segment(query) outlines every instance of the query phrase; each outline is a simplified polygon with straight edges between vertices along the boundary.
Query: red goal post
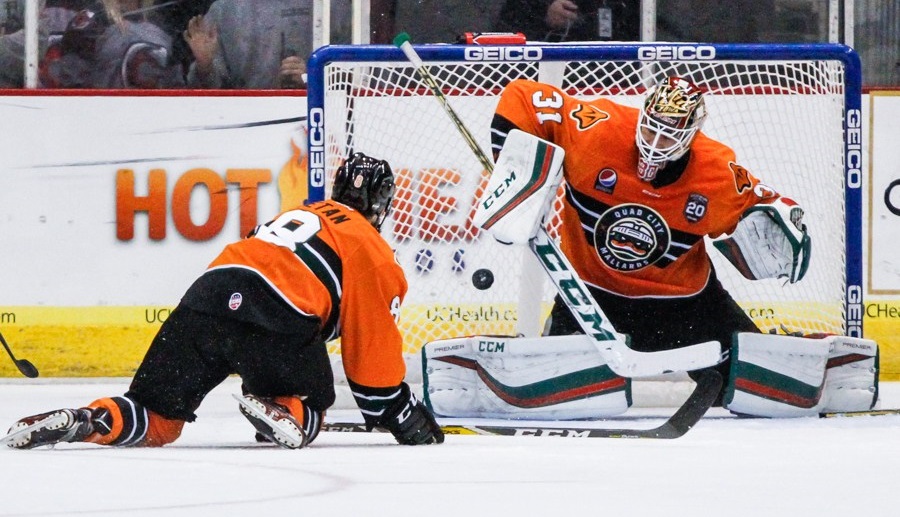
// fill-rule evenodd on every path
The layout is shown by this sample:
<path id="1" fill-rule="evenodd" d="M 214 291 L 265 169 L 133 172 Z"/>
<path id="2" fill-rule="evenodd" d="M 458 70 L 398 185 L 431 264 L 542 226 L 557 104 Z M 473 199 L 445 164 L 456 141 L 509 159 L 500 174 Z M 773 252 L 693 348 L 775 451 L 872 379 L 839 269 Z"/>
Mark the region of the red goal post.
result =
<path id="1" fill-rule="evenodd" d="M 836 333 L 857 336 L 862 335 L 861 166 L 861 83 L 859 58 L 848 46 L 829 44 L 778 45 L 646 44 L 415 45 L 451 105 L 485 151 L 490 149 L 490 122 L 502 87 L 513 79 L 526 78 L 554 84 L 571 94 L 586 98 L 605 96 L 638 106 L 647 90 L 665 76 L 675 74 L 689 78 L 705 90 L 710 115 L 703 131 L 734 148 L 741 164 L 779 191 L 797 200 L 804 208 L 813 244 L 809 274 L 799 283 L 785 285 L 778 280 L 747 281 L 710 246 L 710 254 L 724 284 L 761 329 Z M 381 230 L 408 275 L 410 290 L 402 308 L 401 325 L 412 376 L 418 375 L 417 351 L 429 340 L 475 334 L 538 335 L 555 292 L 527 251 L 499 245 L 472 225 L 473 204 L 488 175 L 400 49 L 392 46 L 324 46 L 310 57 L 308 72 L 310 199 L 324 199 L 336 168 L 352 149 L 389 160 L 397 176 L 398 188 L 393 213 Z M 476 289 L 471 276 L 479 269 L 491 270 L 495 281 L 488 289 Z"/>

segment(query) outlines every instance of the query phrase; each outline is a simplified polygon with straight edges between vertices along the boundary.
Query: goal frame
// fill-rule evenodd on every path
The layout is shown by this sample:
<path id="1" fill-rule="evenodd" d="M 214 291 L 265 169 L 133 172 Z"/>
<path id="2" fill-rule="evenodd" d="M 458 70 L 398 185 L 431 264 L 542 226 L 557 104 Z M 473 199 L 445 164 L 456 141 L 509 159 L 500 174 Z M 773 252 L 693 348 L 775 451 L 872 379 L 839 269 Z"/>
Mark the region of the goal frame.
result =
<path id="1" fill-rule="evenodd" d="M 856 52 L 848 46 L 836 44 L 717 44 L 681 43 L 619 43 L 613 44 L 574 44 L 476 45 L 444 44 L 413 45 L 416 51 L 425 63 L 478 62 L 510 62 L 525 60 L 545 62 L 562 62 L 584 60 L 638 61 L 643 62 L 661 61 L 676 62 L 709 60 L 720 61 L 838 61 L 844 67 L 843 140 L 844 206 L 845 286 L 843 313 L 845 333 L 853 337 L 863 337 L 862 242 L 862 82 L 860 61 Z M 308 62 L 308 146 L 309 160 L 308 181 L 310 201 L 325 199 L 326 191 L 326 165 L 324 145 L 325 125 L 325 71 L 329 63 L 341 61 L 368 62 L 406 62 L 406 57 L 398 47 L 387 45 L 334 45 L 320 48 L 313 53 Z"/>

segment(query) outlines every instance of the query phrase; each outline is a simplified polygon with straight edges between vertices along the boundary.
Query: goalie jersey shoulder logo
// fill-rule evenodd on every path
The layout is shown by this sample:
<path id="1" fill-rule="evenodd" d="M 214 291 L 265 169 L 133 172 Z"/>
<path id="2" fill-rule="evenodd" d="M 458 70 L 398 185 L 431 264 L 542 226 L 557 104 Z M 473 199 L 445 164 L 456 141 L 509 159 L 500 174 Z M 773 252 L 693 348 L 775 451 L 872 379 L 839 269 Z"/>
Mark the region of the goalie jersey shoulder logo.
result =
<path id="1" fill-rule="evenodd" d="M 570 114 L 571 118 L 576 121 L 577 128 L 581 131 L 587 130 L 600 121 L 608 120 L 610 118 L 610 114 L 590 104 L 579 104 Z"/>

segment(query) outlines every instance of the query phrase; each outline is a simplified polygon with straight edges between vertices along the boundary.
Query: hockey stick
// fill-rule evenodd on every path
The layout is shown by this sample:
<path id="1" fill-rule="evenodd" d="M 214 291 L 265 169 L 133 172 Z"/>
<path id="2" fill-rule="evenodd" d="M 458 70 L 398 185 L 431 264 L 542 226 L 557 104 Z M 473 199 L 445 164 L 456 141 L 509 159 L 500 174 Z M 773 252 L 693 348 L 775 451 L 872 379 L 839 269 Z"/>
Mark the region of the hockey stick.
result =
<path id="1" fill-rule="evenodd" d="M 7 353 L 18 369 L 23 375 L 29 378 L 35 378 L 39 376 L 39 373 L 36 367 L 29 361 L 25 359 L 17 359 L 14 355 L 1 332 L 0 335 L 0 340 Z"/>
<path id="2" fill-rule="evenodd" d="M 586 334 L 592 337 L 601 354 L 615 373 L 624 377 L 645 377 L 680 371 L 690 371 L 715 365 L 722 361 L 721 345 L 715 340 L 680 348 L 655 352 L 641 352 L 631 349 L 616 337 L 614 329 L 568 260 L 542 226 L 536 236 L 528 244 L 555 285 L 561 297 Z M 607 360 L 613 356 L 613 361 Z"/>
<path id="3" fill-rule="evenodd" d="M 493 163 L 482 150 L 472 134 L 449 103 L 435 79 L 410 43 L 410 36 L 405 32 L 396 36 L 393 43 L 401 49 L 407 58 L 413 65 L 416 71 L 431 91 L 455 126 L 485 170 L 489 172 L 493 170 Z"/>
<path id="4" fill-rule="evenodd" d="M 553 282 L 557 290 L 580 324 L 583 331 L 594 339 L 599 351 L 611 369 L 617 374 L 624 377 L 638 377 L 653 376 L 676 371 L 690 371 L 715 365 L 722 361 L 721 347 L 718 342 L 713 341 L 661 352 L 638 352 L 630 348 L 619 338 L 603 312 L 558 246 L 541 227 L 529 246 Z M 434 77 L 411 45 L 409 35 L 401 32 L 393 41 L 400 48 L 442 107 L 486 171 L 493 172 L 494 165 L 478 144 L 471 132 L 450 105 Z"/>
<path id="5" fill-rule="evenodd" d="M 444 425 L 440 428 L 445 434 L 458 435 L 487 435 L 549 437 L 598 438 L 674 439 L 683 436 L 699 421 L 714 402 L 722 386 L 722 378 L 717 371 L 711 369 L 697 372 L 697 384 L 685 403 L 660 426 L 649 429 L 624 429 L 573 427 L 519 427 L 514 425 L 504 426 L 471 424 L 459 425 Z M 366 432 L 366 425 L 358 423 L 336 422 L 324 422 L 322 431 L 341 432 Z"/>
<path id="6" fill-rule="evenodd" d="M 850 417 L 873 416 L 879 416 L 900 415 L 900 408 L 894 408 L 890 409 L 864 410 L 861 411 L 827 412 L 819 413 L 819 418 L 839 418 Z"/>

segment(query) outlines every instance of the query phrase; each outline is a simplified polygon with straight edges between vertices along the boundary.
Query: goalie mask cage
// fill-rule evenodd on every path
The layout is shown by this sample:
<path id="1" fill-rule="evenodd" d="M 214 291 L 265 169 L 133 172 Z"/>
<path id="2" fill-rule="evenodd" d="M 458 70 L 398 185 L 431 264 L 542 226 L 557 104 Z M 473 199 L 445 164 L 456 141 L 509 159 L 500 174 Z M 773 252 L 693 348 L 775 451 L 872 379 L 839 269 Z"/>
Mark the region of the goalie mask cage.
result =
<path id="1" fill-rule="evenodd" d="M 702 131 L 734 148 L 739 162 L 767 184 L 803 205 L 812 241 L 811 265 L 805 279 L 793 285 L 777 279 L 752 282 L 744 279 L 710 244 L 708 250 L 723 284 L 763 331 L 822 332 L 861 336 L 861 83 L 859 59 L 852 49 L 841 45 L 712 45 L 651 44 L 483 46 L 471 45 L 423 45 L 415 47 L 452 107 L 486 153 L 490 153 L 490 123 L 502 88 L 511 80 L 521 78 L 548 82 L 580 98 L 608 97 L 638 107 L 648 90 L 669 74 L 685 77 L 702 87 L 710 113 Z M 556 292 L 527 249 L 499 245 L 471 224 L 474 204 L 488 176 L 444 110 L 398 47 L 376 46 L 323 46 L 309 59 L 309 133 L 310 199 L 326 199 L 335 170 L 353 150 L 388 160 L 395 173 L 398 186 L 392 213 L 381 230 L 406 272 L 410 288 L 401 311 L 400 324 L 410 362 L 409 377 L 420 375 L 415 357 L 423 344 L 436 339 L 478 334 L 538 335 Z M 473 285 L 473 272 L 488 269 L 495 281 L 483 290 Z M 552 217 L 548 226 L 552 236 L 559 218 Z"/>

